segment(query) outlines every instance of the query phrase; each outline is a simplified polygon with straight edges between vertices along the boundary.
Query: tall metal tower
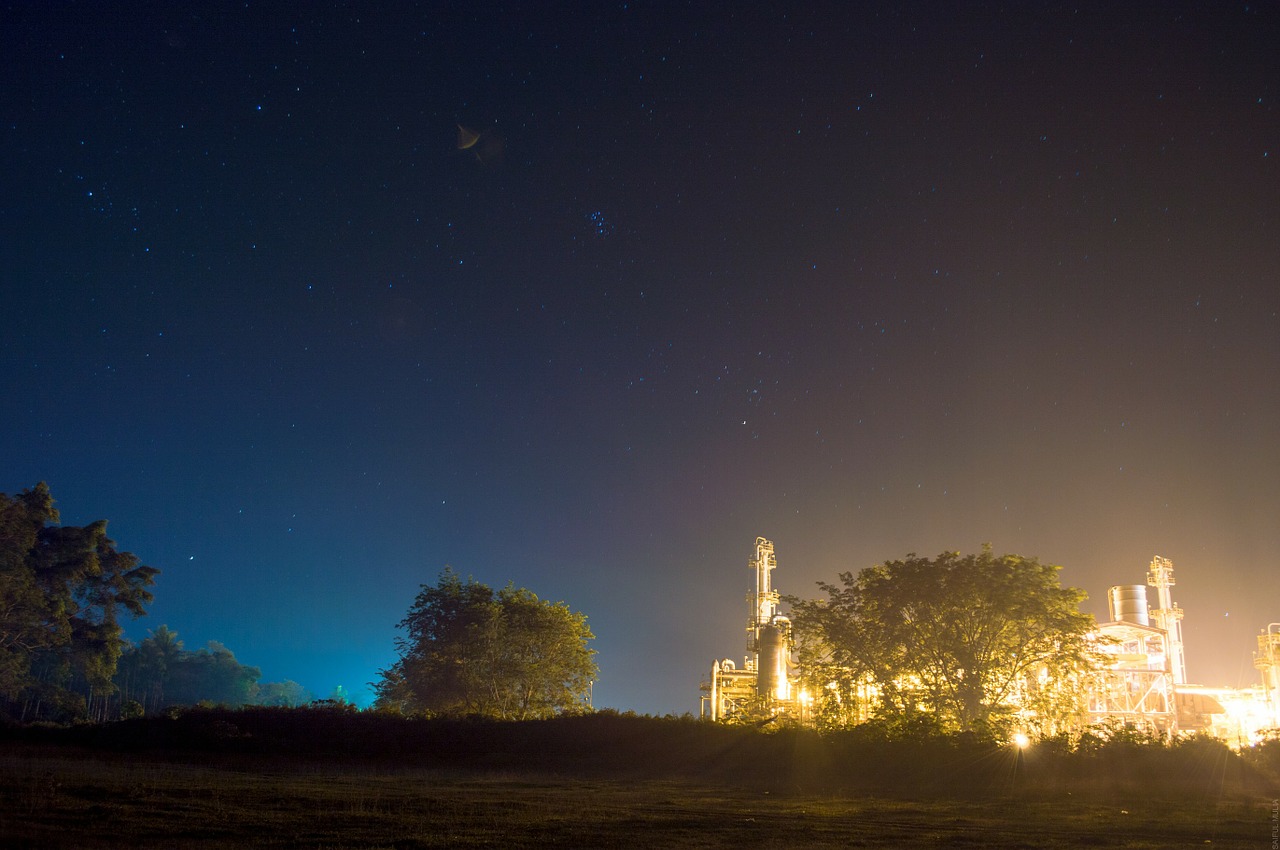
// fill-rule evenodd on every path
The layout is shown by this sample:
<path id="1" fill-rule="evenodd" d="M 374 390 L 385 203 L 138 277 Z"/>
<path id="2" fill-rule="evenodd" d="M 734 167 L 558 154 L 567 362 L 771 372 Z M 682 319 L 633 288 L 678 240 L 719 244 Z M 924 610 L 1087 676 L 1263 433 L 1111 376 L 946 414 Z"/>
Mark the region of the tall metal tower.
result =
<path id="1" fill-rule="evenodd" d="M 779 593 L 771 588 L 771 573 L 777 566 L 777 562 L 773 542 L 762 537 L 757 537 L 755 543 L 755 555 L 749 562 L 756 572 L 756 590 L 753 622 L 749 624 L 748 630 L 752 632 L 752 644 L 758 640 L 760 628 L 771 624 L 776 613 L 779 602 Z M 755 652 L 755 646 L 750 647 Z"/>
<path id="2" fill-rule="evenodd" d="M 756 592 L 752 623 L 747 624 L 750 633 L 749 648 L 755 657 L 755 665 L 758 675 L 756 686 L 758 696 L 771 705 L 791 699 L 788 665 L 790 656 L 791 632 L 789 619 L 778 614 L 779 593 L 771 587 L 771 574 L 777 565 L 774 544 L 768 539 L 757 537 L 755 543 L 755 556 L 749 561 L 756 573 Z"/>
<path id="3" fill-rule="evenodd" d="M 1184 611 L 1172 602 L 1170 588 L 1175 584 L 1172 561 L 1156 555 L 1151 562 L 1148 574 L 1148 585 L 1155 587 L 1157 591 L 1158 607 L 1150 612 L 1155 624 L 1167 633 L 1170 666 L 1175 685 L 1187 684 L 1187 679 L 1181 625 Z"/>

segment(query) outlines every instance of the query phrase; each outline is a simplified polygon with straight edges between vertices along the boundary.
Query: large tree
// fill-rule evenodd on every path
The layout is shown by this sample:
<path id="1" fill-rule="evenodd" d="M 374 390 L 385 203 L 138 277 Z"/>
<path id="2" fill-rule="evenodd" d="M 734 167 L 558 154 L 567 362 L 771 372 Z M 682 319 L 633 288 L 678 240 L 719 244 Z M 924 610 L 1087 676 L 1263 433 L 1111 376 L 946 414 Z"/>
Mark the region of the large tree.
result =
<path id="1" fill-rule="evenodd" d="M 158 570 L 142 564 L 134 554 L 120 551 L 107 535 L 105 519 L 82 527 L 58 525 L 59 515 L 47 486 L 43 482 L 15 496 L 0 493 L 0 698 L 10 714 L 23 718 L 88 716 L 103 720 L 114 692 L 113 677 L 125 643 L 120 615 L 141 616 L 152 599 L 149 589 Z"/>
<path id="2" fill-rule="evenodd" d="M 590 685 L 598 671 L 587 643 L 593 638 L 583 614 L 571 611 L 567 605 L 540 600 L 532 591 L 509 585 L 498 592 L 470 578 L 465 581 L 447 567 L 436 585 L 424 585 L 401 624 L 406 634 L 397 640 L 399 658 L 375 684 L 375 707 L 417 715 L 478 715 L 518 721 L 583 710 L 589 706 Z"/>
<path id="3" fill-rule="evenodd" d="M 192 652 L 181 652 L 169 672 L 166 684 L 166 696 L 169 704 L 184 705 L 207 703 L 236 707 L 254 703 L 261 672 L 259 668 L 241 664 L 230 650 L 220 643 L 210 640 L 205 648 Z"/>
<path id="4" fill-rule="evenodd" d="M 791 601 L 802 670 L 818 699 L 850 704 L 861 682 L 873 705 L 862 705 L 861 718 L 869 713 L 891 723 L 925 719 L 944 729 L 997 735 L 1014 708 L 1046 727 L 1079 709 L 1073 699 L 1081 673 L 1088 665 L 1091 651 L 1086 638 L 1094 619 L 1078 611 L 1085 592 L 1060 586 L 1057 567 L 1016 555 L 994 556 L 988 546 L 980 554 L 944 553 L 933 559 L 910 555 L 853 573 L 841 573 L 837 584 L 818 583 L 828 599 Z"/>

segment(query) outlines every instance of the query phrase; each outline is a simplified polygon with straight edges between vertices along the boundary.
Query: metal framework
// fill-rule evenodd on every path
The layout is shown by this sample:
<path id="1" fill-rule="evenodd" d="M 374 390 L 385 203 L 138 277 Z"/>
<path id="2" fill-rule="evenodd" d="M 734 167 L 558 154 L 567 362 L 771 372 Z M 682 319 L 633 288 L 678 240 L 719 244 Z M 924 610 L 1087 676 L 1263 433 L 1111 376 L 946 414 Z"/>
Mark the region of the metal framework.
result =
<path id="1" fill-rule="evenodd" d="M 709 682 L 703 684 L 702 716 L 718 721 L 749 711 L 756 697 L 757 673 L 749 658 L 742 669 L 738 669 L 731 659 L 714 661 Z"/>
<path id="2" fill-rule="evenodd" d="M 1270 729 L 1280 729 L 1280 623 L 1270 623 L 1264 632 L 1258 636 L 1258 650 L 1254 656 L 1254 665 L 1261 672 L 1263 696 L 1269 716 Z"/>
<path id="3" fill-rule="evenodd" d="M 1165 630 L 1133 622 L 1116 621 L 1099 626 L 1099 650 L 1107 656 L 1109 662 L 1095 674 L 1094 686 L 1090 695 L 1088 709 L 1092 722 L 1116 721 L 1129 725 L 1144 727 L 1167 734 L 1175 731 L 1177 718 L 1173 677 L 1168 665 L 1168 642 Z"/>
<path id="4" fill-rule="evenodd" d="M 1168 654 L 1170 668 L 1175 684 L 1180 685 L 1187 683 L 1186 671 L 1181 622 L 1184 614 L 1183 610 L 1172 601 L 1170 588 L 1175 585 L 1172 560 L 1155 555 L 1150 565 L 1148 573 L 1148 584 L 1156 588 L 1158 607 L 1149 612 L 1156 625 L 1168 634 Z"/>

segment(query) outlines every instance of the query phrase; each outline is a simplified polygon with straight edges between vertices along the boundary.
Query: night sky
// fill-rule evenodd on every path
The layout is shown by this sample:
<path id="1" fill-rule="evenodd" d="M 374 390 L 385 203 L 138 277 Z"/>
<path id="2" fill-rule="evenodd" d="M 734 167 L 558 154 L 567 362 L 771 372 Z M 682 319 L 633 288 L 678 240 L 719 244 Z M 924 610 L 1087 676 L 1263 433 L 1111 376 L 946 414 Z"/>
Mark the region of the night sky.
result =
<path id="1" fill-rule="evenodd" d="M 167 623 L 194 649 L 217 639 L 270 680 L 294 679 L 322 697 L 341 684 L 364 702 L 417 590 L 448 566 L 498 588 L 509 581 L 588 614 L 600 666 L 595 705 L 655 713 L 695 711 L 712 659 L 744 655 L 754 537 L 776 541 L 781 592 L 816 596 L 815 582 L 889 559 L 992 547 L 1062 565 L 1062 582 L 1088 591 L 1087 611 L 1105 619 L 1108 586 L 1143 582 L 1153 554 L 1173 559 L 1191 679 L 1209 685 L 1251 685 L 1254 635 L 1280 614 L 1280 7 L 1275 2 L 806 4 L 688 3 L 369 4 L 28 2 L 4 4 L 0 28 L 0 491 L 13 493 L 47 479 L 68 524 L 108 518 L 112 539 L 161 571 L 150 616 L 128 625 L 134 640 Z"/>

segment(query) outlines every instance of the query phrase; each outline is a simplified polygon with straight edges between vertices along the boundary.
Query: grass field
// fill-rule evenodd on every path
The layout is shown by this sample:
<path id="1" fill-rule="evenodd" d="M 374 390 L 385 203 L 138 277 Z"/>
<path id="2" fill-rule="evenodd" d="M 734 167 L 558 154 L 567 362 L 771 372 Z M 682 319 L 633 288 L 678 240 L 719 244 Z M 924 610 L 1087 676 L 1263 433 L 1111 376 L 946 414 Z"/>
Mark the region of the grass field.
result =
<path id="1" fill-rule="evenodd" d="M 824 847 L 1163 848 L 1184 847 L 1257 848 L 1270 846 L 1272 813 L 1269 801 L 1038 800 L 1015 797 L 913 800 L 774 792 L 743 788 L 714 788 L 682 781 L 585 779 L 549 775 L 351 767 L 306 763 L 282 767 L 239 757 L 208 765 L 137 759 L 124 755 L 19 747 L 0 758 L 0 836 L 9 848 L 231 848 L 251 846 L 288 848 L 575 847 Z"/>
<path id="2" fill-rule="evenodd" d="M 1026 750 L 963 741 L 881 742 L 798 731 L 763 732 L 676 720 L 599 716 L 520 724 L 429 721 L 301 710 L 214 710 L 100 726 L 0 729 L 0 846 L 7 848 L 309 848 L 549 847 L 838 848 L 943 847 L 1028 848 L 1267 848 L 1272 846 L 1280 750 L 1273 748 L 1246 760 L 1211 740 L 1172 747 L 1117 741 L 1086 751 Z"/>

